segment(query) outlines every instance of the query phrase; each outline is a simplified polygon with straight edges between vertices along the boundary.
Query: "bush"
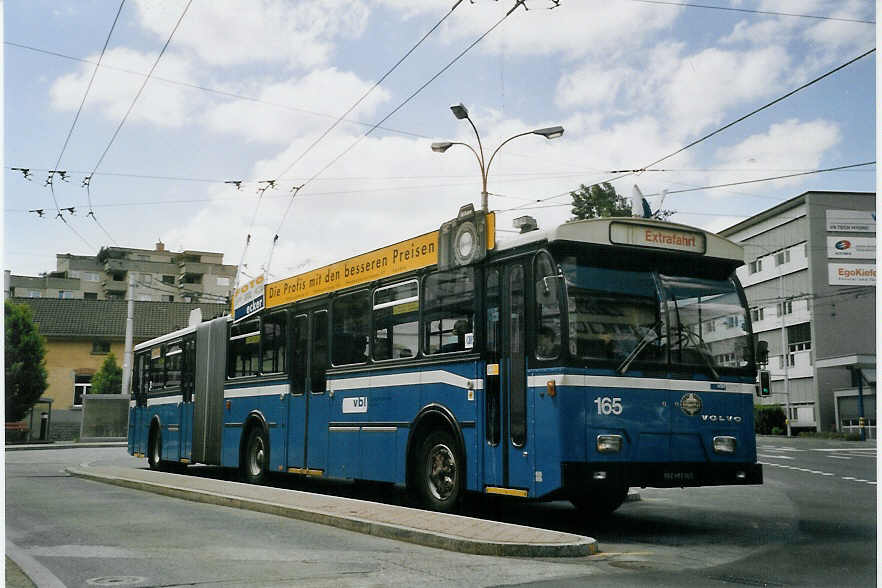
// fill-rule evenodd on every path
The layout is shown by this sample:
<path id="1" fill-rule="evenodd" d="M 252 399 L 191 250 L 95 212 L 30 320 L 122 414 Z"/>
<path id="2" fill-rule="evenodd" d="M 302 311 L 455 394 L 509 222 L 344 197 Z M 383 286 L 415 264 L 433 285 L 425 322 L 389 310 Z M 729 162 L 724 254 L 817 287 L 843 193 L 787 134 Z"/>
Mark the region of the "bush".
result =
<path id="1" fill-rule="evenodd" d="M 800 431 L 797 436 L 808 438 L 835 440 L 856 441 L 860 441 L 860 434 L 852 432 L 847 433 L 837 432 Z"/>
<path id="2" fill-rule="evenodd" d="M 774 426 L 776 427 L 772 427 L 771 432 L 772 435 L 783 435 L 786 431 L 780 427 Z"/>
<path id="3" fill-rule="evenodd" d="M 784 411 L 780 405 L 754 405 L 755 431 L 758 434 L 782 434 L 780 433 L 775 433 L 774 429 L 779 429 L 783 431 L 786 428 L 785 415 Z"/>
<path id="4" fill-rule="evenodd" d="M 11 303 L 8 299 L 5 303 L 5 418 L 8 423 L 22 420 L 30 409 L 39 399 L 48 386 L 47 373 L 45 366 L 45 343 L 32 319 L 31 311 L 28 306 Z"/>
<path id="5" fill-rule="evenodd" d="M 90 393 L 95 394 L 120 394 L 122 385 L 122 369 L 116 362 L 114 354 L 110 353 L 106 358 L 98 372 L 93 376 Z"/>

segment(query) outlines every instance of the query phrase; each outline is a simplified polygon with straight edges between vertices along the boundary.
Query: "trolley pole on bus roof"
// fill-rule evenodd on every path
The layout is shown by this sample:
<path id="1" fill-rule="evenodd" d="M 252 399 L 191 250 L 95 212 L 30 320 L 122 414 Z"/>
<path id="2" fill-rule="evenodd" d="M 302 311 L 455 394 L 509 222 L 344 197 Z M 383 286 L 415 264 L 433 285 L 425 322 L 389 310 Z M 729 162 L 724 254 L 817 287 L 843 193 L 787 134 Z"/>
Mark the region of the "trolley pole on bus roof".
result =
<path id="1" fill-rule="evenodd" d="M 443 153 L 453 145 L 462 145 L 470 149 L 476 157 L 479 165 L 482 180 L 481 203 L 481 208 L 485 213 L 489 211 L 487 184 L 489 169 L 494 157 L 504 145 L 516 138 L 532 134 L 542 136 L 549 140 L 557 138 L 564 134 L 564 129 L 561 125 L 523 132 L 510 137 L 501 143 L 490 155 L 489 160 L 485 160 L 484 152 L 480 136 L 476 127 L 469 115 L 467 108 L 462 103 L 449 107 L 458 120 L 467 120 L 475 133 L 478 145 L 478 151 L 468 144 L 463 142 L 444 141 L 432 143 L 431 148 L 434 152 Z"/>

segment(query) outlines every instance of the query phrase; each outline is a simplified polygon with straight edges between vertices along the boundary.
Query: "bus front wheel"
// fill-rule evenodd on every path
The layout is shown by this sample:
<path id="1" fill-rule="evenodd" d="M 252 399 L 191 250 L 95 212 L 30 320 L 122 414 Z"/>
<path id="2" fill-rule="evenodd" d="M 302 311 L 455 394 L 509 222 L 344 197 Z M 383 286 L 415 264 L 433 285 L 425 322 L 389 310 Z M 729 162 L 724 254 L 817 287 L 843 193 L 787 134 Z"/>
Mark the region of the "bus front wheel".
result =
<path id="1" fill-rule="evenodd" d="M 592 519 L 604 518 L 620 507 L 627 497 L 629 488 L 626 486 L 620 486 L 601 490 L 596 490 L 583 494 L 570 497 L 570 502 L 583 514 Z"/>
<path id="2" fill-rule="evenodd" d="M 447 512 L 452 511 L 458 504 L 463 494 L 464 459 L 453 437 L 447 431 L 439 430 L 430 433 L 422 443 L 417 462 L 417 491 L 424 506 L 432 510 Z"/>
<path id="3" fill-rule="evenodd" d="M 241 467 L 243 478 L 248 482 L 254 484 L 262 484 L 266 482 L 268 472 L 269 452 L 269 443 L 266 435 L 261 426 L 253 426 L 249 431 L 246 440 L 244 453 Z"/>

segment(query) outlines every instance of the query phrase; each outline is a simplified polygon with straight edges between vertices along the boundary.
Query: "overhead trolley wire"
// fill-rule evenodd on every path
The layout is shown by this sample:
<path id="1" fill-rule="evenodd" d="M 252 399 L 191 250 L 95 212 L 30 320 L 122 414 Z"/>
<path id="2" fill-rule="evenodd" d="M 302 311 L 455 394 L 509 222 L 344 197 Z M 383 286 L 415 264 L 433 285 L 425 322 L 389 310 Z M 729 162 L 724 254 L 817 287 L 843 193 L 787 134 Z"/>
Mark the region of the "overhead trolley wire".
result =
<path id="1" fill-rule="evenodd" d="M 519 6 L 525 6 L 525 0 L 515 0 L 514 5 L 488 29 L 458 54 L 440 70 L 413 92 L 403 101 L 367 131 L 300 186 L 290 200 L 276 231 L 272 246 L 274 248 L 280 232 L 290 211 L 294 198 L 301 189 L 313 181 L 353 149 L 358 144 L 375 130 L 383 123 L 390 118 L 433 82 L 442 75 L 460 59 L 505 21 Z"/>
<path id="2" fill-rule="evenodd" d="M 86 178 L 91 180 L 91 178 L 100 166 L 130 114 L 151 77 L 154 71 L 169 45 L 173 37 L 187 12 L 193 0 L 188 1 L 169 36 L 162 48 L 129 107 L 113 134 L 108 144 L 102 153 L 92 170 Z"/>
<path id="3" fill-rule="evenodd" d="M 412 47 L 342 114 L 296 158 L 279 174 L 271 182 L 270 186 L 275 187 L 275 183 L 298 163 L 332 131 L 360 104 L 424 42 L 453 12 L 463 1 L 457 0 L 454 4 L 440 20 L 424 34 L 416 44 Z M 265 189 L 258 191 L 258 202 L 256 206 L 249 225 L 239 267 L 241 268 L 251 241 L 251 235 Z M 267 262 L 264 269 L 269 275 L 269 268 L 275 244 L 278 239 L 278 229 L 274 236 Z M 292 188 L 291 201 L 305 184 Z M 236 287 L 238 287 L 238 272 L 237 270 Z M 375 130 L 375 124 L 368 132 Z M 290 202 L 285 214 L 290 210 Z"/>
<path id="4" fill-rule="evenodd" d="M 875 24 L 875 20 L 869 20 L 804 14 L 741 8 L 710 5 L 685 2 L 677 2 L 669 0 L 629 0 L 632 2 L 647 4 L 677 6 L 744 13 L 764 15 L 793 17 L 829 21 L 847 22 L 865 24 Z"/>
<path id="5" fill-rule="evenodd" d="M 154 75 L 151 79 L 159 82 L 186 87 L 218 95 L 275 107 L 294 112 L 298 112 L 314 116 L 332 119 L 337 116 L 316 111 L 266 100 L 256 97 L 182 81 Z M 85 59 L 24 44 L 8 41 L 3 42 L 7 45 L 48 55 L 94 65 L 95 62 Z M 380 130 L 392 133 L 424 139 L 428 139 L 431 137 L 414 132 L 381 126 Z M 145 73 L 104 64 L 100 64 L 102 68 L 144 77 Z M 372 126 L 372 123 L 351 119 L 344 119 L 346 123 L 367 127 Z"/>
<path id="6" fill-rule="evenodd" d="M 619 170 L 625 173 L 603 181 L 592 184 L 591 186 L 609 183 L 639 173 L 677 155 L 731 127 L 764 110 L 784 100 L 839 71 L 876 51 L 877 49 L 873 48 L 815 78 L 793 90 L 721 127 L 693 141 L 679 149 L 639 168 L 628 170 Z M 572 191 L 558 194 L 537 200 L 536 203 L 540 203 L 569 195 Z M 522 205 L 517 207 L 500 211 L 505 212 L 526 208 Z"/>

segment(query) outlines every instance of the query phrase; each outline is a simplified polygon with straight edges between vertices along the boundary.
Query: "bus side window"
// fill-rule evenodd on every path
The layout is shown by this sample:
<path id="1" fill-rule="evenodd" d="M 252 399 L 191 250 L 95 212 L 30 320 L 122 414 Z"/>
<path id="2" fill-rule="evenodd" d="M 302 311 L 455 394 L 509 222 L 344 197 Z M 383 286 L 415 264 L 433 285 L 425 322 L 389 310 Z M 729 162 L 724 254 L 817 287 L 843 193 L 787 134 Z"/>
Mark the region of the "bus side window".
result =
<path id="1" fill-rule="evenodd" d="M 261 322 L 261 361 L 260 374 L 285 373 L 287 368 L 286 363 L 286 312 L 278 312 L 264 317 Z"/>
<path id="2" fill-rule="evenodd" d="M 258 319 L 233 325 L 230 329 L 230 337 L 228 351 L 228 377 L 233 378 L 254 375 L 258 375 L 259 365 L 260 332 Z"/>
<path id="3" fill-rule="evenodd" d="M 149 390 L 155 390 L 164 387 L 165 383 L 164 360 L 161 346 L 156 346 L 150 350 L 150 381 Z"/>
<path id="4" fill-rule="evenodd" d="M 470 350 L 474 348 L 475 282 L 474 268 L 465 267 L 445 272 L 437 272 L 426 276 L 424 283 L 423 325 L 425 353 L 432 354 Z"/>
<path id="5" fill-rule="evenodd" d="M 333 365 L 341 365 L 362 363 L 366 362 L 368 355 L 367 350 L 370 308 L 369 292 L 365 290 L 336 298 L 333 303 L 333 334 L 332 355 Z"/>
<path id="6" fill-rule="evenodd" d="M 492 268 L 487 272 L 486 287 L 486 347 L 488 364 L 498 363 L 500 358 L 501 327 L 500 316 L 500 272 L 498 268 Z M 486 440 L 492 445 L 497 445 L 500 440 L 500 426 L 499 375 L 488 375 L 485 382 Z"/>
<path id="7" fill-rule="evenodd" d="M 165 348 L 165 364 L 166 376 L 165 387 L 175 387 L 180 385 L 181 381 L 181 372 L 183 352 L 180 341 L 168 344 Z"/>
<path id="8" fill-rule="evenodd" d="M 378 360 L 398 359 L 415 356 L 418 345 L 419 292 L 418 281 L 414 279 L 403 283 L 376 289 L 373 296 L 373 318 L 374 322 L 373 345 L 373 359 Z"/>
<path id="9" fill-rule="evenodd" d="M 315 394 L 321 394 L 325 392 L 326 384 L 326 372 L 328 365 L 328 314 L 326 310 L 324 310 L 313 313 L 313 327 L 312 354 L 310 360 L 310 369 L 311 391 Z"/>
<path id="10" fill-rule="evenodd" d="M 536 319 L 537 323 L 535 352 L 538 359 L 554 359 L 559 356 L 561 347 L 561 310 L 559 292 L 561 281 L 558 277 L 555 265 L 550 255 L 544 251 L 540 251 L 535 258 L 534 273 L 536 284 Z"/>
<path id="11" fill-rule="evenodd" d="M 292 391 L 293 394 L 303 394 L 306 389 L 306 374 L 308 354 L 308 318 L 306 314 L 295 316 L 293 320 L 293 335 L 292 340 L 293 348 L 291 369 L 293 386 Z"/>

